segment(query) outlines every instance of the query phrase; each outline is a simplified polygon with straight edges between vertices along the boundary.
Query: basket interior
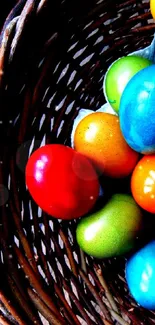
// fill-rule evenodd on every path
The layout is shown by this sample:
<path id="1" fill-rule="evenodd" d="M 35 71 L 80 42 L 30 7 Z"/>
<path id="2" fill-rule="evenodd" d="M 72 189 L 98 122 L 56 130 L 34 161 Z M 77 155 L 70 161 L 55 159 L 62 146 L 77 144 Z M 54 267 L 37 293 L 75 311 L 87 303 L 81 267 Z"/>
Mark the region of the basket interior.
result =
<path id="1" fill-rule="evenodd" d="M 9 15 L 1 32 L 0 83 L 1 106 L 0 117 L 0 128 L 1 134 L 0 149 L 0 198 L 1 220 L 0 224 L 1 262 L 1 275 L 2 273 L 0 300 L 0 322 L 5 320 L 6 324 L 90 324 L 95 325 L 126 324 L 155 324 L 155 314 L 138 306 L 129 294 L 124 277 L 125 257 L 102 260 L 96 260 L 81 253 L 75 238 L 76 221 L 68 222 L 60 221 L 48 216 L 35 204 L 25 186 L 25 166 L 29 156 L 32 152 L 45 143 L 62 143 L 70 146 L 70 135 L 74 119 L 77 115 L 80 108 L 95 110 L 101 107 L 105 102 L 103 91 L 103 80 L 105 72 L 111 63 L 118 58 L 149 45 L 153 37 L 155 26 L 149 10 L 149 1 L 124 0 L 76 1 L 51 1 L 45 0 L 29 1 L 11 1 L 15 6 Z M 128 184 L 128 180 L 120 182 L 113 182 L 105 185 L 109 188 L 113 187 L 113 191 L 122 191 Z M 12 8 L 6 8 L 5 15 Z"/>

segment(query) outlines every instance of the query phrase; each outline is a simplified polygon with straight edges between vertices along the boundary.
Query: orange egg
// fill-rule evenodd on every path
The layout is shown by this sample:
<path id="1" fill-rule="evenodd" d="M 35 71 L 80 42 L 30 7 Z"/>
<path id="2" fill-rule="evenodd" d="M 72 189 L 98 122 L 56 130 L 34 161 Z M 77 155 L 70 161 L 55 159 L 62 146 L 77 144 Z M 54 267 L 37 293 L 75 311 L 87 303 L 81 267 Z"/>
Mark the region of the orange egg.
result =
<path id="1" fill-rule="evenodd" d="M 155 0 L 150 0 L 150 7 L 151 13 L 154 19 L 155 19 Z"/>
<path id="2" fill-rule="evenodd" d="M 107 176 L 115 178 L 119 178 L 128 176 L 131 173 L 135 166 L 139 157 L 137 152 L 133 151 L 128 145 L 124 139 L 120 129 L 119 119 L 117 116 L 107 113 L 100 112 L 96 112 L 89 115 L 82 119 L 79 123 L 75 131 L 74 140 L 74 148 L 79 152 L 83 154 L 89 158 L 93 163 L 99 172 L 103 173 Z"/>

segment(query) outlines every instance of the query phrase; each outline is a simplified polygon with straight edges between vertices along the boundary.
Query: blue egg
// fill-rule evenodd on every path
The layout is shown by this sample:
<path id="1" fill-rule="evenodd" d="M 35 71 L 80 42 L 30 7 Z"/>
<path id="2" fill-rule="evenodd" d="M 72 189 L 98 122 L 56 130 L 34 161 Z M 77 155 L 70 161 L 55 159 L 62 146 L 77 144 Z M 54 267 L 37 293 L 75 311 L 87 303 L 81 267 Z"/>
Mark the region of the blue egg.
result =
<path id="1" fill-rule="evenodd" d="M 155 240 L 153 241 L 152 241 L 143 248 L 140 250 L 135 254 L 127 261 L 126 268 L 126 278 L 129 289 L 131 293 L 134 298 L 139 304 L 145 308 L 152 310 L 155 310 Z"/>
<path id="2" fill-rule="evenodd" d="M 123 93 L 121 98 L 119 114 L 120 116 L 120 125 L 122 133 L 128 145 L 136 151 L 145 154 L 155 153 L 155 65 L 152 65 L 138 72 L 129 82 L 126 87 Z"/>

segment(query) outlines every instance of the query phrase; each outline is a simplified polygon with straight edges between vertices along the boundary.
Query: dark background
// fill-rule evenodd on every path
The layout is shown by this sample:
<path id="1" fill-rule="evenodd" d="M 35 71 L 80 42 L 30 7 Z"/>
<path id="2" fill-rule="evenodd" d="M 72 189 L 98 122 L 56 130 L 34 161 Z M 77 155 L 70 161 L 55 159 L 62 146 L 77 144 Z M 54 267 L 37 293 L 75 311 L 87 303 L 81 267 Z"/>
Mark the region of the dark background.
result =
<path id="1" fill-rule="evenodd" d="M 13 7 L 18 1 L 16 0 L 1 0 L 0 3 L 0 30 L 1 30 L 6 17 L 9 13 L 10 11 Z"/>

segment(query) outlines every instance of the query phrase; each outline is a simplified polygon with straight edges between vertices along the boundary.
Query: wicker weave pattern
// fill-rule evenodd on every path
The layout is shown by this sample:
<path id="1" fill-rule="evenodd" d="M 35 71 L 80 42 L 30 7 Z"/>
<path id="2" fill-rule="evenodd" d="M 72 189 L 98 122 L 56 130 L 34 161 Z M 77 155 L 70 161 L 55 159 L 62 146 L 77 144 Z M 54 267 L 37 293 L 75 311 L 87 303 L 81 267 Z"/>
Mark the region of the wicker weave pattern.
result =
<path id="1" fill-rule="evenodd" d="M 25 165 L 31 152 L 44 143 L 61 143 L 70 144 L 70 134 L 73 121 L 80 108 L 98 109 L 105 101 L 102 90 L 103 76 L 109 64 L 119 57 L 146 46 L 150 44 L 155 28 L 149 10 L 149 1 L 124 0 L 91 0 L 87 1 L 55 0 L 22 0 L 12 1 L 12 5 L 16 5 L 7 18 L 1 33 L 0 44 L 0 94 L 1 98 L 0 125 L 1 138 L 0 145 L 0 206 L 1 212 L 0 229 L 1 259 L 0 312 L 0 324 L 39 325 L 43 323 L 42 314 L 49 324 L 58 325 L 77 325 L 81 324 L 94 325 L 126 324 L 148 325 L 155 324 L 155 314 L 138 307 L 129 294 L 124 279 L 124 270 L 125 260 L 120 258 L 104 261 L 98 261 L 83 255 L 76 244 L 75 235 L 76 221 L 70 222 L 62 222 L 46 216 L 36 205 L 32 200 L 25 186 L 24 173 Z"/>

